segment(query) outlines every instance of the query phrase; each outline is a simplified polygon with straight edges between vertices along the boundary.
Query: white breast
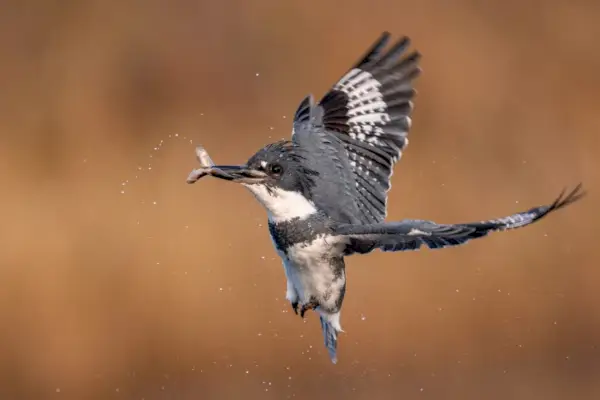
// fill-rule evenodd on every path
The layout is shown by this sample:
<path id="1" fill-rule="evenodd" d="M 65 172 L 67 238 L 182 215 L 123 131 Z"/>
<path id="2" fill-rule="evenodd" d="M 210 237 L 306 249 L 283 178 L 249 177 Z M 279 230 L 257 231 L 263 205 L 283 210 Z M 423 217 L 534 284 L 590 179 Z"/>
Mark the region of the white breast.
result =
<path id="1" fill-rule="evenodd" d="M 298 192 L 288 191 L 278 188 L 272 188 L 268 191 L 266 186 L 261 184 L 245 184 L 244 186 L 250 190 L 258 200 L 266 209 L 269 215 L 269 219 L 274 222 L 281 222 L 296 218 L 305 218 L 312 214 L 316 213 L 317 210 L 313 202 L 308 200 Z"/>
<path id="2" fill-rule="evenodd" d="M 290 282 L 295 289 L 301 301 L 306 303 L 312 297 L 320 298 L 331 285 L 335 278 L 334 272 L 331 267 L 328 256 L 340 253 L 343 245 L 339 239 L 331 236 L 322 236 L 309 243 L 296 244 L 288 249 L 287 255 L 280 253 L 283 259 L 287 277 Z"/>

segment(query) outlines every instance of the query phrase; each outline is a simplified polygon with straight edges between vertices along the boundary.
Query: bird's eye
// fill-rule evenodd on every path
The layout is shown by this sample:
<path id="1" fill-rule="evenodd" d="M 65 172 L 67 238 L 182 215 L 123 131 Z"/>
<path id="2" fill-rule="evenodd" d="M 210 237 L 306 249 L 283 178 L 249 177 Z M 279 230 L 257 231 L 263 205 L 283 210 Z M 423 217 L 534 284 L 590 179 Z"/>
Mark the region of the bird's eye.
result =
<path id="1" fill-rule="evenodd" d="M 271 164 L 269 168 L 271 173 L 276 174 L 281 174 L 282 170 L 282 169 L 281 165 L 277 164 Z"/>

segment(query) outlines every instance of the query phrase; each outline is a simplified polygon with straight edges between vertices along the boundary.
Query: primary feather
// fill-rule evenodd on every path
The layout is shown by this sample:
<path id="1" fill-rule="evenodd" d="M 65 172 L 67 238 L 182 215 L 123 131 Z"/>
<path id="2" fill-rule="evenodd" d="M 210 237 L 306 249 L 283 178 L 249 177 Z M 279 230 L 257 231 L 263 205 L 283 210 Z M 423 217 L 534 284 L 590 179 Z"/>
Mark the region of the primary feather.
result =
<path id="1" fill-rule="evenodd" d="M 334 232 L 345 237 L 349 240 L 346 251 L 348 255 L 354 253 L 365 254 L 377 249 L 384 251 L 398 251 L 417 250 L 423 245 L 432 249 L 436 249 L 463 244 L 471 240 L 486 236 L 492 232 L 519 228 L 529 225 L 562 208 L 582 198 L 585 194 L 581 184 L 565 196 L 563 191 L 552 204 L 533 208 L 527 211 L 518 213 L 502 218 L 479 222 L 456 224 L 438 224 L 432 221 L 418 220 L 408 220 L 359 226 L 355 225 L 340 225 L 334 228 Z"/>
<path id="2" fill-rule="evenodd" d="M 310 160 L 316 171 L 327 171 L 327 175 L 317 185 L 313 197 L 316 204 L 338 222 L 358 224 L 376 223 L 384 220 L 387 212 L 387 195 L 391 185 L 390 181 L 395 163 L 399 160 L 408 143 L 407 135 L 411 125 L 412 99 L 415 94 L 412 81 L 421 73 L 418 66 L 419 54 L 415 52 L 405 55 L 410 42 L 406 37 L 400 38 L 386 53 L 384 50 L 389 40 L 387 31 L 376 41 L 362 58 L 329 90 L 318 104 L 314 104 L 311 95 L 304 99 L 295 114 L 293 141 L 303 147 L 315 150 Z M 339 194 L 341 204 L 333 209 L 328 200 L 332 193 Z"/>

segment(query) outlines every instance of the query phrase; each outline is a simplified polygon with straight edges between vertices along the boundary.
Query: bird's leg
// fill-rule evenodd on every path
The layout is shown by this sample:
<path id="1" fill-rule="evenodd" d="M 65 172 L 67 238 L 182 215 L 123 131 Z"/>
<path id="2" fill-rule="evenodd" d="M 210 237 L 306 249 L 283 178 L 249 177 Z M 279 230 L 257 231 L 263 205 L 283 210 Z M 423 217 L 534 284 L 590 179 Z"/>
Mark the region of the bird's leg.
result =
<path id="1" fill-rule="evenodd" d="M 299 297 L 296 290 L 293 285 L 293 281 L 288 278 L 286 284 L 287 284 L 286 297 L 287 300 L 290 301 L 291 306 L 297 316 L 298 313 L 299 299 Z M 288 273 L 288 272 L 287 268 L 285 269 L 286 273 L 286 278 Z"/>
<path id="2" fill-rule="evenodd" d="M 312 300 L 307 303 L 303 304 L 302 305 L 300 312 L 300 315 L 303 319 L 306 311 L 315 309 L 320 305 L 314 300 Z"/>

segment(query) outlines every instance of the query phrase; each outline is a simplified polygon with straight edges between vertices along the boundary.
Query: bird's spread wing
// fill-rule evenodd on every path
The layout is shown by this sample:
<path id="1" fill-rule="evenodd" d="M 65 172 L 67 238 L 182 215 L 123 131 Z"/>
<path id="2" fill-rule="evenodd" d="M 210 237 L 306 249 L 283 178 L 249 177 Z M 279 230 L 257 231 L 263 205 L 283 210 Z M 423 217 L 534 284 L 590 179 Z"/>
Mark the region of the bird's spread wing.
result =
<path id="1" fill-rule="evenodd" d="M 503 218 L 480 222 L 459 224 L 437 224 L 430 221 L 414 220 L 366 225 L 341 225 L 335 228 L 336 234 L 345 236 L 349 238 L 347 254 L 357 253 L 364 254 L 376 249 L 384 251 L 398 251 L 417 250 L 423 245 L 435 249 L 463 244 L 470 240 L 486 236 L 490 232 L 519 228 L 534 223 L 552 212 L 562 208 L 582 198 L 586 194 L 581 190 L 583 186 L 579 185 L 566 196 L 564 191 L 552 204 L 538 207 Z"/>
<path id="2" fill-rule="evenodd" d="M 391 186 L 390 181 L 394 166 L 408 143 L 407 136 L 411 123 L 412 99 L 415 94 L 412 81 L 421 73 L 418 66 L 419 54 L 414 52 L 404 56 L 409 45 L 409 39 L 405 37 L 399 40 L 385 52 L 390 35 L 386 32 L 373 45 L 360 60 L 330 89 L 319 103 L 315 106 L 310 95 L 301 103 L 295 115 L 293 141 L 309 150 L 317 172 L 329 175 L 317 190 L 345 197 L 344 204 L 348 215 L 339 215 L 348 222 L 365 224 L 382 222 L 385 218 L 387 209 L 387 194 Z M 315 200 L 318 206 L 326 209 L 329 204 L 319 204 L 318 192 Z M 355 219 L 349 217 L 354 212 Z"/>

